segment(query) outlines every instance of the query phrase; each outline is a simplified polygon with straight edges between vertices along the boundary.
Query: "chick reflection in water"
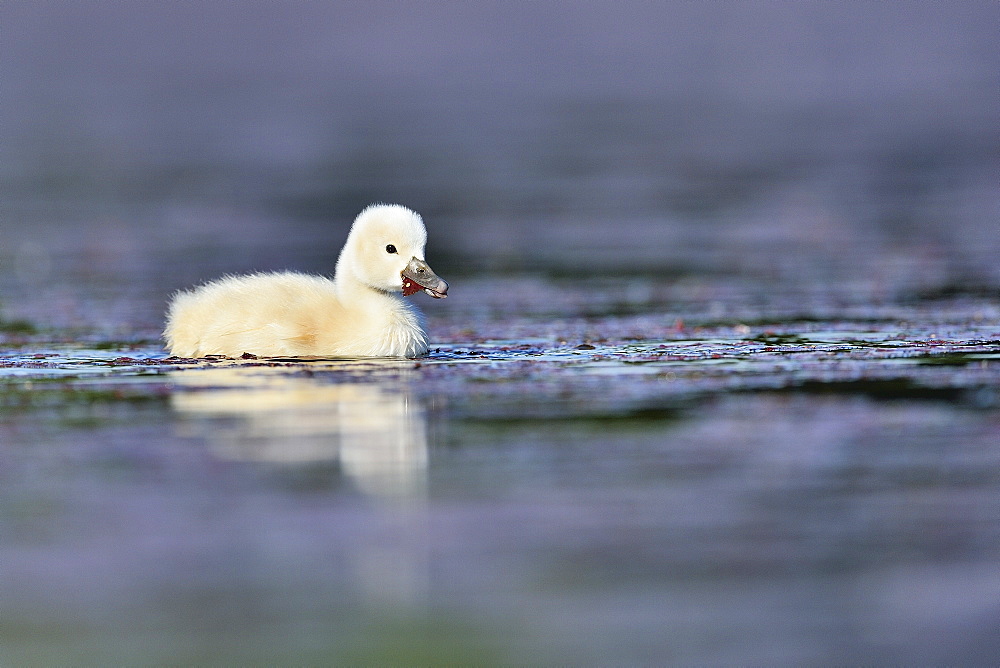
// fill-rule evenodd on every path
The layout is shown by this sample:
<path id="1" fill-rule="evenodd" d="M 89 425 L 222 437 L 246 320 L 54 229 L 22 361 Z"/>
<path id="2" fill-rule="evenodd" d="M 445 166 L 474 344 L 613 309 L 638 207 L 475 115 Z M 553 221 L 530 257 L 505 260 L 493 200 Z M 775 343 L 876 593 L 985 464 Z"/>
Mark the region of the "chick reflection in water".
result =
<path id="1" fill-rule="evenodd" d="M 206 420 L 188 420 L 187 427 L 206 439 L 219 457 L 236 460 L 296 464 L 339 461 L 342 471 L 364 492 L 379 497 L 404 497 L 421 496 L 425 488 L 427 460 L 427 427 L 424 407 L 394 381 L 391 385 L 351 382 L 338 383 L 291 374 L 287 367 L 236 367 L 181 371 L 172 377 L 180 391 L 172 393 L 172 404 L 179 413 Z"/>

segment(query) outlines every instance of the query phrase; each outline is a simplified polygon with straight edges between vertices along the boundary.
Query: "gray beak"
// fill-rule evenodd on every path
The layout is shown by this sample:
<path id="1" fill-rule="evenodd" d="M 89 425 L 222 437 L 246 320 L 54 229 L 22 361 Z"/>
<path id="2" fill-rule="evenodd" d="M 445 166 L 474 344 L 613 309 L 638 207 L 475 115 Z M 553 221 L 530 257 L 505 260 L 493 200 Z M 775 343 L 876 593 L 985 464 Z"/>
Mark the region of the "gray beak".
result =
<path id="1" fill-rule="evenodd" d="M 422 290 L 434 298 L 446 298 L 448 289 L 448 283 L 436 275 L 426 262 L 413 257 L 401 274 L 403 282 L 403 293 L 406 297 Z"/>

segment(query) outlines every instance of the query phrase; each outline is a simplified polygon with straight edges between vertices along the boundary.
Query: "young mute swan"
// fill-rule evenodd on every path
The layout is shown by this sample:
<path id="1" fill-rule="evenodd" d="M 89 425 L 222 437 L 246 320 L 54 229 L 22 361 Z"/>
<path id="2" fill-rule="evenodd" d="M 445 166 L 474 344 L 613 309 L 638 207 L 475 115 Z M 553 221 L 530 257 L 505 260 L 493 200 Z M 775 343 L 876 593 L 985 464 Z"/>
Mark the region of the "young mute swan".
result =
<path id="1" fill-rule="evenodd" d="M 164 335 L 170 354 L 185 357 L 220 355 L 235 357 L 248 353 L 260 356 L 414 357 L 427 353 L 428 339 L 420 312 L 402 298 L 422 291 L 435 298 L 445 298 L 449 285 L 432 271 L 424 259 L 426 232 L 421 216 L 400 205 L 372 205 L 361 212 L 354 222 L 338 260 L 334 279 L 291 272 L 269 273 L 225 277 L 175 295 L 169 307 Z"/>

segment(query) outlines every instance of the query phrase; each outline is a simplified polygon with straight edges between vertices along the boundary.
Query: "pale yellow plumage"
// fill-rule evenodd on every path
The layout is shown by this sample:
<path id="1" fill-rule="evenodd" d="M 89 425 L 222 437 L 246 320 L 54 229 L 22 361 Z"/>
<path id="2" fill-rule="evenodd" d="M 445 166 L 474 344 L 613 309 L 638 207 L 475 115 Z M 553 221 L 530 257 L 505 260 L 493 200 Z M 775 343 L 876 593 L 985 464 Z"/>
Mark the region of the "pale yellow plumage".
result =
<path id="1" fill-rule="evenodd" d="M 411 357 L 427 353 L 428 340 L 420 312 L 401 296 L 404 272 L 414 266 L 421 267 L 418 281 L 432 296 L 443 297 L 448 285 L 436 277 L 423 261 L 426 233 L 420 216 L 402 206 L 380 205 L 366 208 L 355 221 L 339 259 L 334 279 L 291 272 L 230 276 L 175 295 L 169 308 L 164 336 L 171 354 L 186 357 L 213 355 L 239 356 L 247 352 L 258 356 Z"/>

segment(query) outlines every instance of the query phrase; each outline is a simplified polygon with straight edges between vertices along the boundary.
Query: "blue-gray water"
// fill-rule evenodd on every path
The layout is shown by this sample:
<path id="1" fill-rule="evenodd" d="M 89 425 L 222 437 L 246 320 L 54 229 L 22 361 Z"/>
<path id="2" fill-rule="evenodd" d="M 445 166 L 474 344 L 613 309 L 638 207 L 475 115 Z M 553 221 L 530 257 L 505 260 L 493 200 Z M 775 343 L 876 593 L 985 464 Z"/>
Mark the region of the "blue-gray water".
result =
<path id="1" fill-rule="evenodd" d="M 1000 233 L 1000 8 L 994 3 L 151 3 L 53 2 L 0 6 L 0 595 L 0 664 L 304 664 L 614 664 L 995 663 L 1000 586 Z M 169 293 L 224 273 L 285 268 L 330 273 L 352 217 L 371 201 L 400 202 L 423 213 L 429 229 L 428 260 L 453 286 L 447 301 L 415 297 L 428 316 L 433 352 L 422 361 L 170 360 L 157 342 Z"/>

